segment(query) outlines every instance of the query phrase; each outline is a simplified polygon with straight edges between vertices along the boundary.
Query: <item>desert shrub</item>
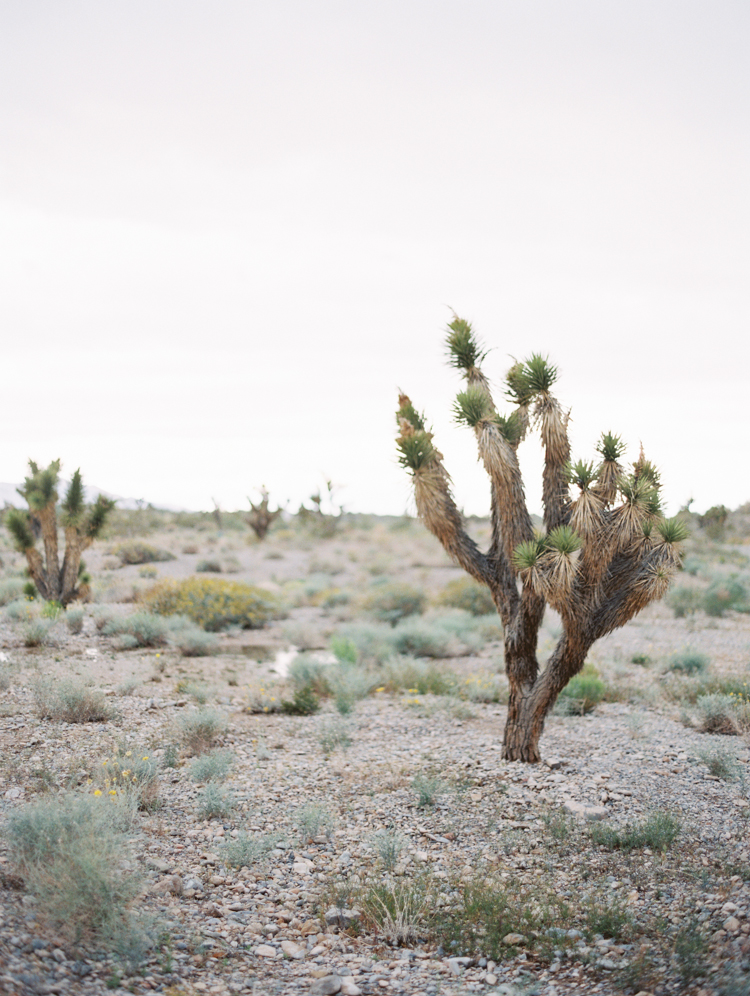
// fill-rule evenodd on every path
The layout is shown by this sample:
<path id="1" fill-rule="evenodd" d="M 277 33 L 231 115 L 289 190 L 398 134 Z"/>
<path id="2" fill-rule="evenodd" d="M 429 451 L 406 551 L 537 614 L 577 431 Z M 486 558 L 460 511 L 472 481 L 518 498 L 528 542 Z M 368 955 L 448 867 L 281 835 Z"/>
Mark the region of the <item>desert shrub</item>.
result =
<path id="1" fill-rule="evenodd" d="M 178 649 L 184 657 L 197 657 L 208 656 L 216 652 L 218 645 L 218 638 L 212 633 L 206 632 L 185 616 L 171 616 L 167 618 L 168 639 L 170 644 Z"/>
<path id="2" fill-rule="evenodd" d="M 707 615 L 715 617 L 720 617 L 730 610 L 745 612 L 750 611 L 750 604 L 745 586 L 736 578 L 718 579 L 711 583 L 703 597 L 703 608 Z"/>
<path id="3" fill-rule="evenodd" d="M 698 751 L 698 756 L 708 769 L 710 774 L 723 780 L 731 782 L 744 780 L 744 769 L 734 754 L 722 748 Z"/>
<path id="4" fill-rule="evenodd" d="M 364 600 L 364 607 L 380 621 L 390 623 L 393 627 L 402 619 L 409 616 L 421 614 L 426 606 L 427 599 L 423 590 L 405 583 L 396 582 L 378 585 L 374 587 Z"/>
<path id="5" fill-rule="evenodd" d="M 78 723 L 93 722 L 105 722 L 112 718 L 112 712 L 103 694 L 97 689 L 71 679 L 60 679 L 53 681 L 47 680 L 39 681 L 32 687 L 36 711 L 40 718 L 46 718 L 56 722 Z"/>
<path id="6" fill-rule="evenodd" d="M 231 751 L 213 751 L 197 758 L 191 763 L 190 774 L 191 779 L 196 782 L 206 782 L 223 780 L 229 772 L 234 762 L 234 758 Z"/>
<path id="7" fill-rule="evenodd" d="M 393 878 L 389 876 L 383 881 L 371 881 L 364 890 L 358 900 L 365 923 L 376 930 L 393 945 L 414 943 L 428 931 L 435 895 L 434 883 L 426 876 L 417 879 L 405 878 Z"/>
<path id="8" fill-rule="evenodd" d="M 677 671 L 686 674 L 693 674 L 705 672 L 707 670 L 710 660 L 708 656 L 698 651 L 688 648 L 673 653 L 669 659 L 667 668 L 671 671 Z"/>
<path id="9" fill-rule="evenodd" d="M 459 688 L 459 680 L 453 672 L 440 668 L 429 662 L 415 659 L 409 656 L 392 657 L 385 665 L 382 682 L 389 691 L 395 692 L 407 690 L 420 694 L 446 695 L 454 693 Z"/>
<path id="10" fill-rule="evenodd" d="M 735 697 L 730 694 L 713 693 L 699 696 L 695 702 L 699 728 L 702 732 L 707 733 L 734 735 L 739 732 L 738 711 L 738 702 Z"/>
<path id="11" fill-rule="evenodd" d="M 274 684 L 270 685 L 258 686 L 248 686 L 247 693 L 247 699 L 245 707 L 245 711 L 252 714 L 275 713 L 281 711 L 282 696 L 278 687 Z"/>
<path id="12" fill-rule="evenodd" d="M 46 645 L 52 642 L 51 625 L 50 621 L 41 618 L 31 620 L 24 625 L 21 632 L 23 642 L 26 647 L 32 648 Z"/>
<path id="13" fill-rule="evenodd" d="M 417 795 L 417 802 L 418 808 L 426 808 L 434 805 L 439 794 L 444 790 L 445 786 L 443 780 L 434 774 L 422 772 L 417 774 L 412 781 L 412 787 Z"/>
<path id="14" fill-rule="evenodd" d="M 259 628 L 276 615 L 278 610 L 277 603 L 271 594 L 259 588 L 240 582 L 214 578 L 202 578 L 192 577 L 182 580 L 166 579 L 153 586 L 142 595 L 141 601 L 145 609 L 161 615 L 185 615 L 208 631 L 216 631 L 235 625 L 248 629 Z"/>
<path id="15" fill-rule="evenodd" d="M 683 585 L 675 585 L 667 595 L 666 602 L 677 618 L 683 618 L 694 613 L 703 607 L 703 592 L 694 587 Z"/>
<path id="16" fill-rule="evenodd" d="M 336 635 L 338 639 L 345 640 L 356 649 L 358 660 L 365 664 L 381 664 L 394 654 L 395 648 L 395 641 L 394 632 L 390 626 L 377 623 L 348 623 L 339 628 Z"/>
<path id="17" fill-rule="evenodd" d="M 582 715 L 589 714 L 604 697 L 606 689 L 604 681 L 600 678 L 597 670 L 592 665 L 586 665 L 582 671 L 571 679 L 560 694 L 559 705 L 556 711 L 565 715 Z"/>
<path id="18" fill-rule="evenodd" d="M 320 710 L 320 699 L 308 684 L 295 690 L 291 700 L 282 699 L 280 703 L 280 711 L 288 715 L 312 715 Z"/>
<path id="19" fill-rule="evenodd" d="M 220 560 L 213 558 L 209 558 L 198 561 L 195 567 L 195 571 L 198 573 L 222 573 L 222 566 Z"/>
<path id="20" fill-rule="evenodd" d="M 245 831 L 241 831 L 236 838 L 230 838 L 220 849 L 221 859 L 226 866 L 236 868 L 249 867 L 263 860 L 275 847 L 278 840 L 277 836 L 273 834 L 249 834 Z"/>
<path id="21" fill-rule="evenodd" d="M 407 846 L 408 840 L 403 834 L 397 831 L 388 829 L 383 829 L 376 832 L 370 839 L 369 844 L 379 857 L 381 865 L 386 872 L 393 872 L 396 867 L 403 852 Z"/>
<path id="22" fill-rule="evenodd" d="M 339 662 L 347 664 L 357 664 L 359 655 L 356 644 L 349 638 L 338 635 L 334 635 L 331 640 L 331 651 Z"/>
<path id="23" fill-rule="evenodd" d="M 328 836 L 332 833 L 334 822 L 333 816 L 327 807 L 321 803 L 311 802 L 296 809 L 292 816 L 292 822 L 299 832 L 304 843 L 308 843 L 316 837 L 323 835 Z"/>
<path id="24" fill-rule="evenodd" d="M 437 604 L 465 610 L 475 616 L 482 616 L 491 614 L 497 611 L 488 588 L 467 577 L 462 577 L 447 583 L 436 599 Z"/>
<path id="25" fill-rule="evenodd" d="M 677 815 L 667 811 L 659 811 L 649 815 L 644 821 L 629 823 L 619 828 L 602 823 L 594 825 L 591 831 L 591 837 L 593 842 L 610 850 L 618 849 L 627 851 L 646 847 L 659 851 L 665 851 L 675 840 L 679 834 L 681 825 Z"/>
<path id="26" fill-rule="evenodd" d="M 709 969 L 708 959 L 709 943 L 702 930 L 700 922 L 694 914 L 684 922 L 674 937 L 674 959 L 680 979 L 687 984 L 708 973 Z M 736 991 L 730 996 L 741 996 L 741 992 Z"/>
<path id="27" fill-rule="evenodd" d="M 138 574 L 142 579 L 152 580 L 159 576 L 157 568 L 152 565 L 144 565 L 139 568 Z"/>
<path id="28" fill-rule="evenodd" d="M 198 546 L 194 543 L 186 543 L 182 548 L 182 554 L 187 555 L 193 555 L 198 554 L 199 550 Z"/>
<path id="29" fill-rule="evenodd" d="M 350 746 L 352 742 L 348 727 L 340 720 L 332 719 L 324 722 L 319 729 L 318 734 L 318 740 L 326 757 L 338 748 L 345 750 Z"/>
<path id="30" fill-rule="evenodd" d="M 108 608 L 105 606 L 94 606 L 93 611 L 93 616 L 95 627 L 100 633 L 114 617 L 112 609 Z"/>
<path id="31" fill-rule="evenodd" d="M 223 788 L 214 781 L 209 781 L 198 794 L 197 801 L 197 811 L 200 819 L 223 819 L 229 817 L 235 809 L 235 803 L 232 793 L 228 790 Z"/>
<path id="32" fill-rule="evenodd" d="M 178 724 L 183 742 L 190 752 L 196 754 L 208 751 L 216 741 L 227 730 L 227 718 L 225 714 L 210 708 L 201 707 L 181 717 Z"/>
<path id="33" fill-rule="evenodd" d="M 140 540 L 132 539 L 123 542 L 114 547 L 111 552 L 118 557 L 123 565 L 137 565 L 158 562 L 163 562 L 177 559 L 171 552 L 157 548 Z"/>
<path id="34" fill-rule="evenodd" d="M 140 612 L 125 616 L 119 616 L 112 618 L 103 626 L 102 633 L 106 636 L 119 636 L 118 645 L 121 649 L 131 649 L 137 647 L 156 647 L 165 646 L 168 641 L 168 629 L 165 620 L 160 616 L 150 612 Z"/>
<path id="35" fill-rule="evenodd" d="M 44 914 L 77 942 L 86 935 L 109 944 L 134 930 L 128 918 L 128 907 L 140 892 L 141 882 L 134 862 L 129 862 L 129 841 L 121 820 L 120 807 L 110 805 L 108 797 L 78 796 L 69 795 L 30 804 L 9 814 L 5 830 L 11 864 L 24 880 Z"/>
<path id="36" fill-rule="evenodd" d="M 80 607 L 67 609 L 65 620 L 66 625 L 70 633 L 76 635 L 82 632 L 85 615 L 84 610 Z"/>
<path id="37" fill-rule="evenodd" d="M 0 580 L 0 606 L 5 606 L 12 602 L 22 599 L 24 593 L 25 581 L 21 578 L 10 577 Z"/>
<path id="38" fill-rule="evenodd" d="M 329 679 L 331 666 L 323 663 L 310 654 L 300 654 L 291 663 L 288 670 L 288 678 L 296 690 L 308 688 L 318 696 L 327 696 L 331 691 Z"/>
<path id="39" fill-rule="evenodd" d="M 500 675 L 471 675 L 458 685 L 456 692 L 463 698 L 473 702 L 495 703 L 507 700 L 507 684 Z"/>
<path id="40" fill-rule="evenodd" d="M 645 667 L 648 666 L 653 662 L 650 656 L 641 652 L 637 652 L 632 655 L 630 659 L 631 663 Z"/>
<path id="41" fill-rule="evenodd" d="M 40 609 L 39 603 L 28 597 L 9 602 L 5 608 L 5 617 L 13 622 L 29 622 L 39 616 Z"/>
<path id="42" fill-rule="evenodd" d="M 131 794 L 138 809 L 146 811 L 156 810 L 159 806 L 158 763 L 148 752 L 142 750 L 128 749 L 120 752 L 113 757 L 105 759 L 98 773 L 98 779 L 107 795 L 116 795 Z"/>
<path id="43" fill-rule="evenodd" d="M 336 709 L 343 715 L 348 714 L 353 708 L 355 703 L 367 697 L 379 683 L 378 676 L 352 665 L 337 667 L 329 665 L 330 671 L 329 684 Z"/>
<path id="44" fill-rule="evenodd" d="M 419 657 L 430 657 L 439 658 L 449 656 L 456 648 L 451 634 L 442 627 L 434 622 L 421 619 L 407 619 L 394 632 L 394 647 L 398 654 L 412 654 Z"/>

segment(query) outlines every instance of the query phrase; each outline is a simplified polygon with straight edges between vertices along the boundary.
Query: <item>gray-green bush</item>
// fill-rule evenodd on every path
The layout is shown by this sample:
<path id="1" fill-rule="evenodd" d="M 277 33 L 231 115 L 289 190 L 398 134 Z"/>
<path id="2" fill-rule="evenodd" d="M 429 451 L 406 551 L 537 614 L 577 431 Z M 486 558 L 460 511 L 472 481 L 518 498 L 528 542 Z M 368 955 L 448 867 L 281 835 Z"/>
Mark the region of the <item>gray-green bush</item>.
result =
<path id="1" fill-rule="evenodd" d="M 46 718 L 56 722 L 78 723 L 93 722 L 105 722 L 112 718 L 112 711 L 101 691 L 74 679 L 43 679 L 36 682 L 32 687 L 36 711 L 40 718 Z"/>

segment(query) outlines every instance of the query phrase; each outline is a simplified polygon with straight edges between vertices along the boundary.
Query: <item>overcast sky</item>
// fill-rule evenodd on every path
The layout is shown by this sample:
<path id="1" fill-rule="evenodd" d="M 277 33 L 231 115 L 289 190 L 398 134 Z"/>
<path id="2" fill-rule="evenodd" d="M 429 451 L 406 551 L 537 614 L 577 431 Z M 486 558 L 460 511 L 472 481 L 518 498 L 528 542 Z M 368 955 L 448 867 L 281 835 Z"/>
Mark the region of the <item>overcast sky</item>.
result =
<path id="1" fill-rule="evenodd" d="M 470 512 L 485 513 L 489 500 L 471 432 L 451 424 L 450 407 L 460 382 L 444 364 L 443 331 L 452 307 L 493 347 L 485 371 L 498 383 L 514 357 L 546 352 L 560 368 L 558 397 L 571 408 L 574 454 L 589 458 L 601 430 L 615 430 L 659 464 L 671 513 L 692 496 L 697 508 L 750 501 L 748 462 L 750 153 L 748 149 L 750 8 L 746 2 L 674 0 L 459 0 L 299 0 L 130 0 L 126 3 L 0 0 L 0 321 L 4 375 L 0 395 L 0 481 L 22 480 L 28 458 L 53 459 L 111 492 L 184 507 L 240 507 L 258 484 L 294 507 L 328 476 L 341 486 L 341 499 L 350 510 L 401 513 L 410 503 L 408 478 L 395 462 L 393 413 L 399 386 L 426 412 L 454 480 L 457 500 Z M 526 443 L 529 505 L 539 506 L 538 453 Z"/>

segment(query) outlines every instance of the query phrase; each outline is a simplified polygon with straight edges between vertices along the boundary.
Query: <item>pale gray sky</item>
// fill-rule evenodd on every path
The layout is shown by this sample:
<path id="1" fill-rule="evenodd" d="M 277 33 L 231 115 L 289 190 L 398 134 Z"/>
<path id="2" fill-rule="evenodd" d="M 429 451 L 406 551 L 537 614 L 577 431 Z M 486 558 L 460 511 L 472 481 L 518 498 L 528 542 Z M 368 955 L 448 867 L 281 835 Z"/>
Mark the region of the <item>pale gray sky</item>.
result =
<path id="1" fill-rule="evenodd" d="M 455 482 L 457 500 L 473 513 L 487 510 L 487 492 L 470 433 L 451 424 L 450 406 L 459 382 L 443 363 L 442 331 L 453 306 L 494 349 L 485 369 L 498 382 L 513 357 L 546 351 L 560 368 L 559 398 L 572 408 L 574 451 L 588 458 L 601 429 L 619 431 L 660 465 L 671 512 L 692 495 L 697 507 L 748 502 L 749 239 L 750 8 L 745 2 L 632 0 L 428 0 L 272 0 L 128 0 L 128 4 L 0 0 L 0 308 L 5 374 L 0 400 L 0 481 L 21 480 L 28 458 L 53 459 L 112 492 L 190 507 L 239 507 L 255 485 L 297 505 L 327 476 L 342 485 L 341 499 L 353 510 L 399 513 L 409 502 L 408 480 L 396 464 L 392 434 L 397 385 L 426 411 Z M 538 507 L 537 453 L 526 443 L 530 506 Z"/>

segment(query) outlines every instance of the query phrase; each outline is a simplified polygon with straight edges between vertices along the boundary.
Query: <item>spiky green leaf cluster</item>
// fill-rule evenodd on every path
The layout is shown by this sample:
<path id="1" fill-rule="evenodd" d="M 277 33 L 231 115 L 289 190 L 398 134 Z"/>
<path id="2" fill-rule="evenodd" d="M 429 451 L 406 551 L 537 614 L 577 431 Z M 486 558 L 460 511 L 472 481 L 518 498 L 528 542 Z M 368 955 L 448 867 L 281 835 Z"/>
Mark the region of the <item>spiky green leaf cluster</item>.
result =
<path id="1" fill-rule="evenodd" d="M 658 470 L 652 462 L 644 458 L 637 461 L 634 465 L 634 475 L 639 481 L 644 480 L 651 486 L 657 490 L 660 486 L 660 476 Z"/>
<path id="2" fill-rule="evenodd" d="M 43 470 L 33 461 L 29 460 L 30 475 L 26 477 L 22 488 L 17 489 L 19 494 L 26 500 L 30 508 L 35 511 L 40 511 L 52 503 L 56 503 L 58 499 L 57 487 L 61 462 L 58 458 Z"/>
<path id="3" fill-rule="evenodd" d="M 517 570 L 521 571 L 535 566 L 546 549 L 546 536 L 537 534 L 534 539 L 520 543 L 515 549 L 513 555 L 513 563 Z"/>
<path id="4" fill-rule="evenodd" d="M 678 517 L 676 516 L 656 522 L 656 527 L 664 542 L 668 544 L 674 544 L 682 542 L 688 537 L 689 531 L 684 521 Z"/>
<path id="5" fill-rule="evenodd" d="M 30 521 L 28 513 L 17 509 L 10 509 L 5 516 L 5 523 L 13 539 L 15 545 L 19 552 L 24 552 L 28 549 L 32 549 L 35 545 L 35 539 L 30 525 Z"/>
<path id="6" fill-rule="evenodd" d="M 448 334 L 446 338 L 450 364 L 458 369 L 468 370 L 478 367 L 487 355 L 487 351 L 482 349 L 470 323 L 456 316 L 448 326 Z"/>
<path id="7" fill-rule="evenodd" d="M 514 411 L 510 416 L 506 417 L 495 414 L 492 420 L 508 443 L 514 445 L 520 441 L 523 435 L 523 426 L 517 414 Z"/>
<path id="8" fill-rule="evenodd" d="M 604 461 L 611 462 L 617 462 L 621 457 L 625 450 L 625 445 L 620 436 L 606 431 L 602 435 L 599 443 L 596 448 Z"/>
<path id="9" fill-rule="evenodd" d="M 399 463 L 405 468 L 415 472 L 429 465 L 435 458 L 435 451 L 431 439 L 430 434 L 422 430 L 409 435 L 399 437 L 397 444 L 399 452 Z"/>
<path id="10" fill-rule="evenodd" d="M 582 544 L 582 538 L 568 525 L 561 525 L 550 531 L 546 538 L 546 545 L 551 549 L 564 554 L 571 554 L 581 548 Z"/>
<path id="11" fill-rule="evenodd" d="M 94 540 L 99 535 L 108 515 L 115 507 L 116 501 L 112 499 L 106 498 L 100 494 L 91 508 L 85 531 L 87 536 Z"/>
<path id="12" fill-rule="evenodd" d="M 404 419 L 417 430 L 424 430 L 426 427 L 424 413 L 419 413 L 415 408 L 410 400 L 406 399 L 399 407 L 396 413 L 397 424 L 400 424 L 399 420 Z"/>
<path id="13" fill-rule="evenodd" d="M 569 481 L 583 490 L 587 490 L 596 477 L 596 469 L 593 462 L 587 462 L 580 460 L 573 464 L 569 464 L 567 469 Z"/>
<path id="14" fill-rule="evenodd" d="M 509 399 L 520 406 L 527 406 L 537 394 L 548 392 L 551 387 L 557 379 L 557 368 L 549 362 L 548 358 L 538 354 L 533 354 L 527 361 L 515 363 L 506 375 L 507 390 L 506 395 Z"/>
<path id="15" fill-rule="evenodd" d="M 75 525 L 79 522 L 84 510 L 84 492 L 80 468 L 74 472 L 64 500 L 62 504 L 62 509 L 63 513 L 62 518 L 65 525 Z"/>
<path id="16" fill-rule="evenodd" d="M 490 400 L 486 392 L 477 387 L 470 387 L 458 394 L 453 406 L 453 410 L 455 421 L 469 426 L 473 428 L 481 421 L 489 418 L 492 414 L 492 408 Z"/>
<path id="17" fill-rule="evenodd" d="M 619 479 L 618 486 L 624 502 L 640 509 L 650 516 L 657 516 L 661 514 L 661 504 L 658 489 L 645 477 L 637 478 L 633 475 L 623 476 Z"/>

